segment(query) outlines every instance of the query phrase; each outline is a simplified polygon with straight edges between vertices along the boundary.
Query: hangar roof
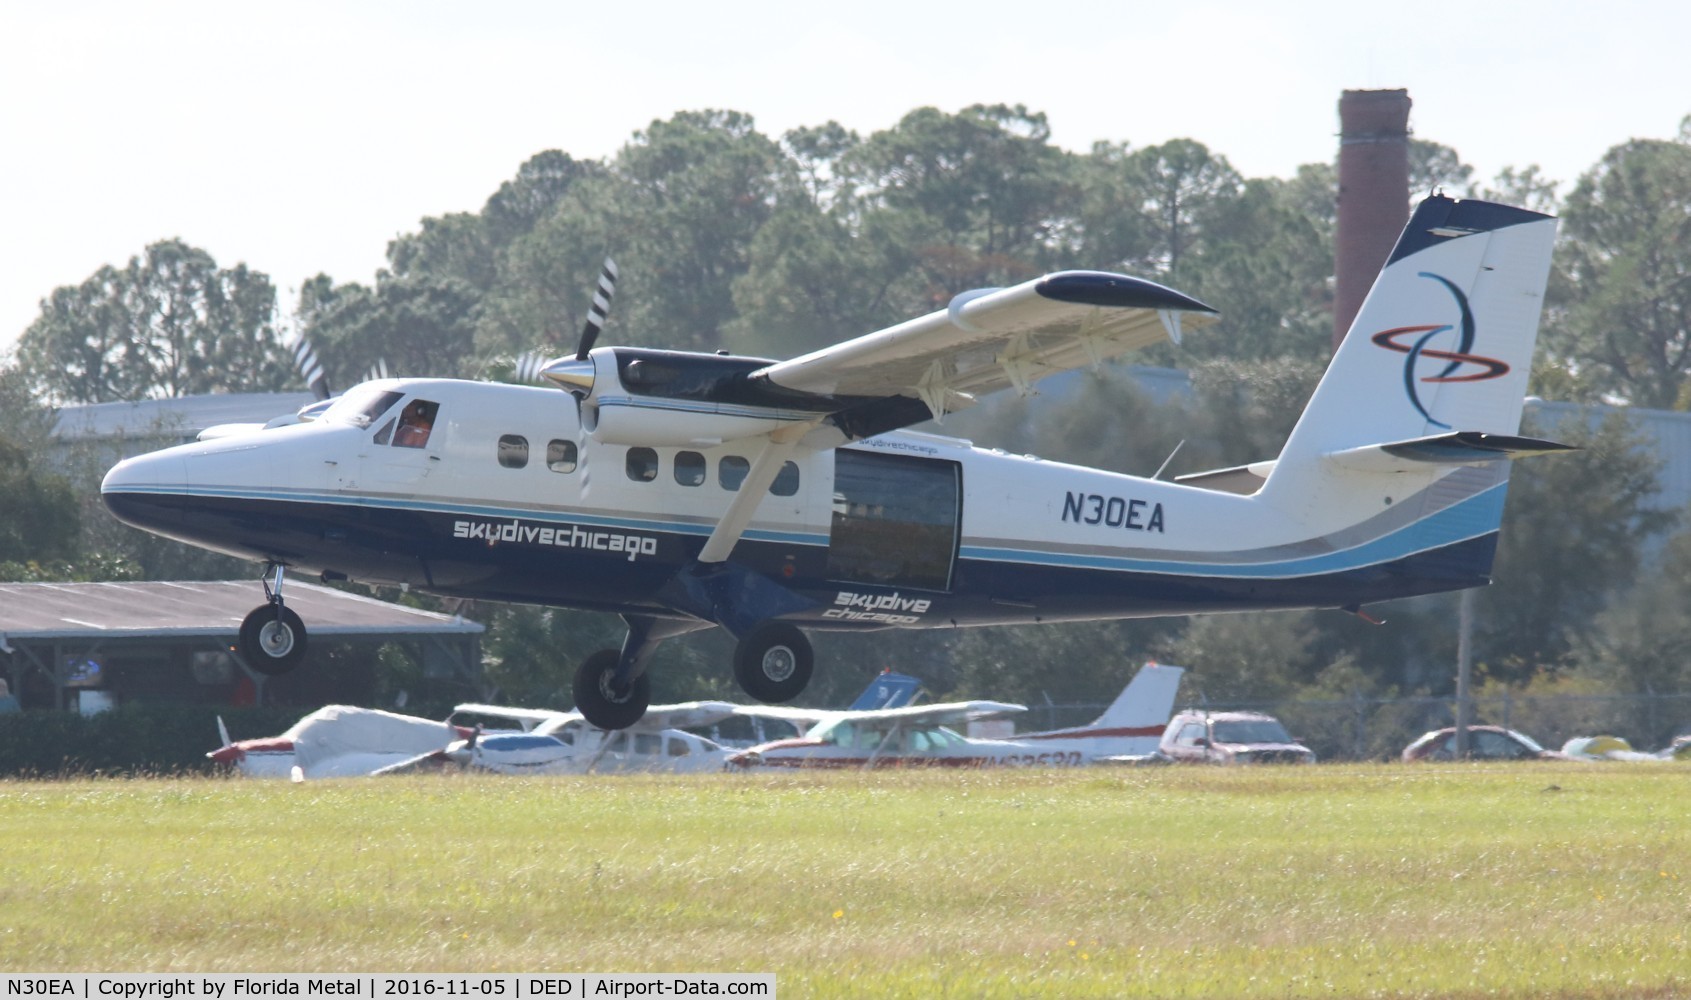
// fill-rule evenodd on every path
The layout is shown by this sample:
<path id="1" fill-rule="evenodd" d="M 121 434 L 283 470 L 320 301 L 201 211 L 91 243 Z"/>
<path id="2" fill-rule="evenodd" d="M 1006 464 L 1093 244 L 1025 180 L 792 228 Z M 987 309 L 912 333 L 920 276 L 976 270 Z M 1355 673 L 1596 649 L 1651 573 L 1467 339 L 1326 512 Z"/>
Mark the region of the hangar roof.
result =
<path id="1" fill-rule="evenodd" d="M 256 580 L 200 582 L 19 583 L 0 583 L 0 640 L 20 640 L 231 637 L 237 634 L 242 618 L 264 601 L 263 590 Z M 345 637 L 410 634 L 443 636 L 480 634 L 485 626 L 467 619 L 407 607 L 296 580 L 288 580 L 285 591 L 287 605 L 300 614 L 312 636 Z"/>

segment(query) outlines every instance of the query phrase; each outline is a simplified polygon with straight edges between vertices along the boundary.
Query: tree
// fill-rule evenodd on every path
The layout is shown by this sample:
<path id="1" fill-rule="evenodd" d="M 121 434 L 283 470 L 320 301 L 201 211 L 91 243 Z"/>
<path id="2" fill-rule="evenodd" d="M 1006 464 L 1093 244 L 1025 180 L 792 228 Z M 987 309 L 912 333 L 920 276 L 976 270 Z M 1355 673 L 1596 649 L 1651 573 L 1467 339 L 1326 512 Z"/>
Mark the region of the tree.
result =
<path id="1" fill-rule="evenodd" d="M 1189 619 L 1181 632 L 1164 643 L 1157 654 L 1162 662 L 1187 666 L 1189 673 L 1183 680 L 1183 689 L 1208 701 L 1226 703 L 1266 702 L 1289 697 L 1304 685 L 1314 682 L 1327 662 L 1317 653 L 1313 615 L 1284 612 L 1258 612 L 1254 613 L 1202 615 Z"/>
<path id="2" fill-rule="evenodd" d="M 942 307 L 958 292 L 1015 283 L 1044 271 L 1052 256 L 1052 233 L 1072 185 L 1068 155 L 1050 144 L 1047 117 L 1020 105 L 974 105 L 952 115 L 927 106 L 908 113 L 893 129 L 878 132 L 843 153 L 837 162 L 843 206 L 853 233 L 860 236 L 888 227 L 871 220 L 897 216 L 905 250 L 914 254 L 915 301 L 908 300 L 907 314 Z"/>
<path id="3" fill-rule="evenodd" d="M 1324 168 L 1305 168 L 1294 181 L 1247 181 L 1235 196 L 1229 192 L 1202 213 L 1208 217 L 1200 253 L 1188 255 L 1180 288 L 1222 311 L 1219 324 L 1196 333 L 1180 350 L 1189 359 L 1263 360 L 1276 357 L 1325 358 L 1329 350 L 1332 322 L 1333 175 Z M 1154 355 L 1158 360 L 1177 361 L 1172 348 L 1164 347 Z M 1311 202 L 1326 205 L 1326 215 L 1312 210 Z"/>
<path id="4" fill-rule="evenodd" d="M 376 289 L 353 283 L 335 286 L 326 275 L 318 275 L 303 285 L 296 323 L 315 345 L 325 366 L 338 377 L 331 384 L 345 385 L 358 379 L 373 365 L 384 361 L 394 375 L 460 377 L 475 375 L 475 332 L 481 299 L 473 290 L 458 279 L 420 275 L 400 277 L 384 271 L 378 274 Z"/>
<path id="5" fill-rule="evenodd" d="M 56 401 L 85 403 L 218 392 L 275 390 L 290 378 L 289 360 L 274 331 L 275 294 L 267 276 L 241 265 L 220 270 L 209 254 L 174 239 L 152 244 L 122 270 L 104 266 L 80 286 L 57 288 L 43 305 L 43 313 L 19 339 L 18 360 L 38 392 Z"/>
<path id="6" fill-rule="evenodd" d="M 1691 531 L 1681 530 L 1668 541 L 1650 573 L 1642 575 L 1623 599 L 1612 601 L 1588 630 L 1582 630 L 1575 639 L 1574 657 L 1579 675 L 1601 681 L 1605 690 L 1627 692 L 1691 692 L 1691 581 Z"/>
<path id="7" fill-rule="evenodd" d="M 1161 275 L 1169 282 L 1177 283 L 1181 280 L 1183 263 L 1189 254 L 1200 252 L 1215 216 L 1225 204 L 1240 196 L 1245 182 L 1224 157 L 1212 154 L 1205 146 L 1188 139 L 1178 139 L 1137 151 L 1128 158 L 1128 180 L 1140 194 L 1143 211 L 1150 231 L 1151 249 Z"/>
<path id="8" fill-rule="evenodd" d="M 573 349 L 603 256 L 614 256 L 622 270 L 611 321 L 617 331 L 605 341 L 683 349 L 715 349 L 721 345 L 725 326 L 735 317 L 732 284 L 749 268 L 750 246 L 760 228 L 787 198 L 803 196 L 796 172 L 777 144 L 756 131 L 750 116 L 730 111 L 693 111 L 652 123 L 619 152 L 606 171 L 579 178 L 533 230 L 513 244 L 503 265 L 499 287 L 487 306 L 501 326 L 503 349 L 528 350 L 538 342 Z"/>
<path id="9" fill-rule="evenodd" d="M 1691 364 L 1691 121 L 1689 117 L 1675 141 L 1635 140 L 1610 149 L 1597 167 L 1582 176 L 1566 203 L 1557 263 L 1561 279 L 1556 284 L 1548 339 L 1552 347 L 1579 368 L 1589 368 L 1604 389 L 1636 405 L 1659 408 L 1691 408 L 1684 375 Z"/>
<path id="10" fill-rule="evenodd" d="M 1646 498 L 1656 492 L 1659 462 L 1620 410 L 1593 425 L 1574 415 L 1543 428 L 1528 424 L 1523 432 L 1579 446 L 1580 451 L 1522 461 L 1513 469 L 1494 573 L 1496 584 L 1479 593 L 1476 661 L 1484 663 L 1487 676 L 1510 683 L 1524 682 L 1539 670 L 1566 667 L 1574 641 L 1606 606 L 1636 578 L 1645 542 L 1673 525 L 1677 513 L 1645 507 Z"/>
<path id="11" fill-rule="evenodd" d="M 1417 201 L 1437 190 L 1456 197 L 1467 197 L 1471 193 L 1473 168 L 1461 162 L 1459 154 L 1450 147 L 1422 139 L 1409 139 L 1408 146 L 1409 189 L 1412 202 Z"/>
<path id="12" fill-rule="evenodd" d="M 0 508 L 6 513 L 0 519 L 0 564 L 73 559 L 76 554 L 80 526 L 76 493 L 64 478 L 34 469 L 28 450 L 0 436 Z"/>

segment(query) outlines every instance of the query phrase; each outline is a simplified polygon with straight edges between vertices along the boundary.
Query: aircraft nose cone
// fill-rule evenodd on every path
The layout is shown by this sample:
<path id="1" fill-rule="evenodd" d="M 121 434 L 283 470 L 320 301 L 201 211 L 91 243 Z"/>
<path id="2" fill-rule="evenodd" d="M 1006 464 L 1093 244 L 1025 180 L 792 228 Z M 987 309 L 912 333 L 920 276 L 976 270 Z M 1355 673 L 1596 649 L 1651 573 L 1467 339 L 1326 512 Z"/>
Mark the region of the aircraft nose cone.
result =
<path id="1" fill-rule="evenodd" d="M 181 527 L 186 521 L 185 505 L 190 493 L 186 462 L 181 455 L 164 452 L 143 455 L 124 460 L 109 470 L 102 483 L 102 499 L 109 511 L 122 522 L 146 530 L 167 531 Z"/>

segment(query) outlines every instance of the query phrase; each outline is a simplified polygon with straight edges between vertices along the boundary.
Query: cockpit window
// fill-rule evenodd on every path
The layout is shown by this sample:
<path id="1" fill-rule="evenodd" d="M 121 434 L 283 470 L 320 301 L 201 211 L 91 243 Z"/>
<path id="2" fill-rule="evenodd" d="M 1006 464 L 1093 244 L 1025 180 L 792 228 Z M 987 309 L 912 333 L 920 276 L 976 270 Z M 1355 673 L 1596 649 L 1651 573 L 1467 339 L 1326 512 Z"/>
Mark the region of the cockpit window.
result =
<path id="1" fill-rule="evenodd" d="M 339 398 L 324 412 L 321 418 L 324 422 L 342 423 L 363 428 L 371 426 L 377 419 L 403 397 L 403 393 L 390 390 L 371 388 L 355 388 Z"/>
<path id="2" fill-rule="evenodd" d="M 398 428 L 394 431 L 393 442 L 395 447 L 423 448 L 428 444 L 439 403 L 420 399 L 413 399 L 405 408 L 400 415 Z"/>

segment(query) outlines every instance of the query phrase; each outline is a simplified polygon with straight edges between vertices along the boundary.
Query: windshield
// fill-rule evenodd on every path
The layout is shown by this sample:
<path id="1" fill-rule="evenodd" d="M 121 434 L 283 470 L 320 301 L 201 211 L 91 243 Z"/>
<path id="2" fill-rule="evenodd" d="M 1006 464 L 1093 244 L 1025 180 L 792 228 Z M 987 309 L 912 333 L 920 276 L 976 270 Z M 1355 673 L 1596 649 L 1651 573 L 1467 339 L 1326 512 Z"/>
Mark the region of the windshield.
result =
<path id="1" fill-rule="evenodd" d="M 1543 753 L 1543 748 L 1535 740 L 1522 733 L 1517 732 L 1510 730 L 1510 734 L 1523 745 L 1534 753 Z"/>
<path id="2" fill-rule="evenodd" d="M 373 388 L 355 388 L 337 399 L 324 413 L 321 419 L 326 422 L 346 424 L 366 428 L 404 396 L 402 392 Z"/>
<path id="3" fill-rule="evenodd" d="M 1288 743 L 1294 742 L 1279 722 L 1271 719 L 1217 720 L 1213 725 L 1213 740 L 1218 743 L 1241 744 Z"/>

